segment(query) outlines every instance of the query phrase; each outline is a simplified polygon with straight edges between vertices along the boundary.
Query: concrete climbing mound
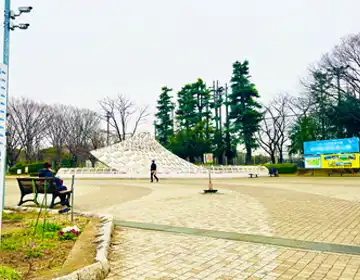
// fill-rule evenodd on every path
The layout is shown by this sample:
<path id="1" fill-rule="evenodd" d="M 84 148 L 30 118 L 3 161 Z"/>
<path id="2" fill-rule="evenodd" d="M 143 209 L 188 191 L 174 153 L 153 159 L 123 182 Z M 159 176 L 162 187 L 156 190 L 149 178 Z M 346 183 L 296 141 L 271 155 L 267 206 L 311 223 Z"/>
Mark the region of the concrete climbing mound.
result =
<path id="1" fill-rule="evenodd" d="M 251 166 L 215 166 L 205 167 L 195 165 L 175 155 L 165 148 L 149 133 L 140 133 L 124 141 L 110 146 L 90 152 L 95 158 L 106 166 L 106 168 L 63 168 L 59 170 L 58 175 L 65 177 L 70 176 L 75 173 L 77 177 L 108 177 L 131 178 L 148 178 L 150 173 L 150 165 L 152 160 L 156 161 L 158 174 L 163 178 L 206 178 L 210 169 L 213 177 L 244 177 L 251 173 L 257 174 L 261 176 L 267 175 L 268 171 L 265 167 Z"/>

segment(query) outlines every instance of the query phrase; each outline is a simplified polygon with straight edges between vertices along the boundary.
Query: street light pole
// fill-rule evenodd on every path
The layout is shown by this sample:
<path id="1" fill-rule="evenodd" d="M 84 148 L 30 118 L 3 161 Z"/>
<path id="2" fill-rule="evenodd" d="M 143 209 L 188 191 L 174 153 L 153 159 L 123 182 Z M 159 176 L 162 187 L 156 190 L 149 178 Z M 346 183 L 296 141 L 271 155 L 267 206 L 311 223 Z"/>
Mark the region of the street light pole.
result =
<path id="1" fill-rule="evenodd" d="M 4 206 L 5 190 L 5 186 L 6 166 L 7 168 L 6 160 L 7 142 L 6 138 L 7 132 L 8 104 L 9 72 L 9 64 L 10 42 L 10 31 L 14 31 L 16 28 L 26 30 L 31 25 L 27 23 L 14 24 L 10 21 L 24 13 L 30 13 L 32 9 L 32 6 L 23 7 L 19 7 L 18 10 L 19 12 L 17 14 L 11 10 L 11 0 L 5 0 L 4 13 L 4 25 L 3 48 L 3 63 L 6 68 L 6 77 L 5 94 L 6 102 L 4 110 L 5 111 L 5 115 L 3 120 L 4 124 L 3 126 L 4 132 L 3 150 L 1 152 L 3 162 L 3 166 L 1 167 L 3 171 L 2 178 L 2 183 L 0 187 L 2 191 L 2 201 L 1 208 L 5 207 Z M 0 209 L 1 212 L 4 209 Z M 1 221 L 1 214 L 0 219 Z"/>
<path id="2" fill-rule="evenodd" d="M 3 48 L 3 64 L 9 66 L 9 54 L 10 36 L 10 23 L 11 9 L 10 11 L 11 4 L 11 0 L 5 0 L 4 13 L 4 29 Z"/>
<path id="3" fill-rule="evenodd" d="M 4 23 L 3 46 L 3 64 L 7 66 L 7 71 L 6 88 L 6 107 L 8 103 L 8 84 L 9 70 L 8 72 L 9 66 L 9 56 L 10 34 L 10 15 L 11 11 L 10 8 L 11 4 L 11 0 L 5 0 L 4 13 Z M 6 161 L 6 157 L 7 145 L 6 134 L 5 136 L 5 140 L 3 144 L 6 147 L 4 147 L 3 162 L 4 167 L 3 168 L 4 174 L 2 174 L 3 178 L 2 184 L 0 188 L 2 188 L 2 202 L 0 212 L 1 210 L 0 216 L 2 213 L 2 211 L 4 207 L 5 193 L 5 186 L 6 168 L 7 166 Z M 5 123 L 6 125 L 6 120 L 7 116 L 5 116 Z M 1 229 L 1 224 L 0 227 Z"/>

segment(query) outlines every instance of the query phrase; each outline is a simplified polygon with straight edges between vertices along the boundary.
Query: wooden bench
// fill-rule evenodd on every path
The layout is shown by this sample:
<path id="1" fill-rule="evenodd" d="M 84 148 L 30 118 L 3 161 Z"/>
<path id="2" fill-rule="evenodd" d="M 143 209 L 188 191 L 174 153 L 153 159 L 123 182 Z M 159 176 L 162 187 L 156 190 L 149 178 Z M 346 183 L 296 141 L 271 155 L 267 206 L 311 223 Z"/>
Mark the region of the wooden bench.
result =
<path id="1" fill-rule="evenodd" d="M 258 174 L 251 173 L 249 174 L 250 178 L 258 178 Z M 254 176 L 256 177 L 253 177 Z"/>
<path id="2" fill-rule="evenodd" d="M 354 170 L 352 169 L 347 169 L 343 168 L 345 169 L 333 169 L 329 170 L 328 175 L 329 176 L 333 175 L 334 174 L 340 174 L 340 176 L 343 176 L 343 174 L 352 174 L 352 175 L 354 174 Z"/>
<path id="3" fill-rule="evenodd" d="M 37 199 L 39 194 L 52 194 L 52 199 L 49 208 L 53 208 L 56 205 L 60 204 L 61 201 L 55 203 L 55 199 L 58 198 L 60 199 L 59 195 L 65 195 L 65 200 L 67 204 L 70 204 L 70 198 L 73 192 L 72 190 L 58 191 L 55 181 L 55 178 L 49 178 L 28 177 L 24 178 L 16 178 L 20 189 L 20 200 L 17 206 L 19 206 L 27 202 L 33 202 L 38 205 L 40 204 Z M 33 195 L 33 198 L 24 200 L 24 197 L 28 195 Z"/>
<path id="4" fill-rule="evenodd" d="M 297 176 L 306 175 L 310 173 L 312 177 L 313 175 L 314 177 L 314 169 L 301 169 L 297 171 Z"/>
<path id="5" fill-rule="evenodd" d="M 340 170 L 332 169 L 328 171 L 328 176 L 331 176 L 337 173 L 338 174 L 340 174 L 340 176 L 343 176 L 343 173 L 345 173 L 344 170 L 338 169 Z"/>

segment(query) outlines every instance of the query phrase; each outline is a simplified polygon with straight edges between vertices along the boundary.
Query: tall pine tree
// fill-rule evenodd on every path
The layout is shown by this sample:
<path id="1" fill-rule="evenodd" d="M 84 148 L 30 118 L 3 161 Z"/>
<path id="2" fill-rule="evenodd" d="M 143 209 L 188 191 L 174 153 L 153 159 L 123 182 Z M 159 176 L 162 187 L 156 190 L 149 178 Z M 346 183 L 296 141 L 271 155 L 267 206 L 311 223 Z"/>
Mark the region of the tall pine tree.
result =
<path id="1" fill-rule="evenodd" d="M 171 115 L 173 110 L 174 110 L 174 106 L 172 102 L 171 97 L 169 93 L 173 90 L 163 86 L 158 102 L 157 100 L 157 108 L 158 112 L 155 114 L 156 120 L 155 126 L 157 139 L 163 146 L 167 146 L 169 142 L 169 138 L 173 135 L 173 127 L 174 123 Z"/>
<path id="2" fill-rule="evenodd" d="M 242 63 L 236 61 L 233 65 L 233 74 L 231 80 L 231 86 L 232 92 L 229 97 L 230 111 L 230 118 L 232 122 L 231 127 L 233 137 L 238 139 L 238 143 L 245 145 L 246 155 L 246 163 L 251 165 L 252 150 L 257 147 L 255 135 L 259 128 L 259 124 L 261 120 L 262 114 L 259 110 L 261 109 L 261 105 L 257 101 L 259 94 L 254 84 L 250 82 L 249 68 L 249 64 L 247 60 Z"/>
<path id="3" fill-rule="evenodd" d="M 211 91 L 207 88 L 205 83 L 200 78 L 195 82 L 184 86 L 178 93 L 178 109 L 176 113 L 176 117 L 179 125 L 179 130 L 176 135 L 172 140 L 170 148 L 173 152 L 182 157 L 188 158 L 192 163 L 197 159 L 202 159 L 202 155 L 211 151 L 211 141 L 212 127 L 211 120 L 210 95 Z M 180 152 L 179 148 L 182 144 L 184 151 Z"/>
<path id="4" fill-rule="evenodd" d="M 178 109 L 176 113 L 176 117 L 178 121 L 181 130 L 183 129 L 188 130 L 192 128 L 196 125 L 198 120 L 197 116 L 196 111 L 197 100 L 194 98 L 193 91 L 193 86 L 190 84 L 186 84 L 178 93 Z"/>

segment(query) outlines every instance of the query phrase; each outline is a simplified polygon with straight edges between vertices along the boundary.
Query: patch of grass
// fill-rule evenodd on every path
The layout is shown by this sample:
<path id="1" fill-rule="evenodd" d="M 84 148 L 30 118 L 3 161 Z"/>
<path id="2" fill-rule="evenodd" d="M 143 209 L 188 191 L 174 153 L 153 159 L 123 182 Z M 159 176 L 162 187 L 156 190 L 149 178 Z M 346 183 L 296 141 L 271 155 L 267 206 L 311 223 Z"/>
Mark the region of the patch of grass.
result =
<path id="1" fill-rule="evenodd" d="M 5 234 L 2 238 L 1 246 L 1 250 L 5 250 L 12 251 L 24 248 L 26 243 L 27 235 L 22 232 L 17 232 L 13 233 Z"/>
<path id="2" fill-rule="evenodd" d="M 50 222 L 46 222 L 44 227 L 44 224 L 40 222 L 40 223 L 37 224 L 37 227 L 36 231 L 39 232 L 43 232 L 41 231 L 47 232 L 51 232 L 49 233 L 56 232 L 57 232 L 62 229 L 62 226 L 58 224 Z M 33 223 L 33 228 L 35 225 L 35 223 Z"/>
<path id="3" fill-rule="evenodd" d="M 67 256 L 75 243 L 75 240 L 60 240 L 58 233 L 63 227 L 71 226 L 68 216 L 53 215 L 49 213 L 46 214 L 46 221 L 44 225 L 43 212 L 35 229 L 36 220 L 39 214 L 35 212 L 10 212 L 4 213 L 7 220 L 3 225 L 5 230 L 2 233 L 2 240 L 0 250 L 0 261 L 2 265 L 16 269 L 24 279 L 32 279 L 44 274 L 49 276 L 43 279 L 53 279 L 52 275 L 61 268 Z M 82 231 L 89 221 L 86 217 L 77 217 L 76 215 L 74 222 Z M 3 277 L 0 273 L 0 280 L 7 279 L 23 279 L 15 277 L 11 278 L 7 275 Z"/>
<path id="4" fill-rule="evenodd" d="M 10 213 L 3 211 L 2 214 L 2 219 L 5 221 L 20 221 L 24 219 L 26 217 L 23 214 L 14 212 L 10 212 Z"/>
<path id="5" fill-rule="evenodd" d="M 15 270 L 9 267 L 0 265 L 0 280 L 20 280 L 21 278 L 20 274 Z"/>

